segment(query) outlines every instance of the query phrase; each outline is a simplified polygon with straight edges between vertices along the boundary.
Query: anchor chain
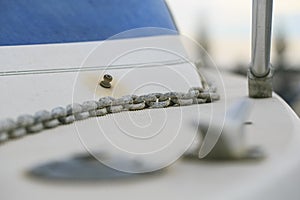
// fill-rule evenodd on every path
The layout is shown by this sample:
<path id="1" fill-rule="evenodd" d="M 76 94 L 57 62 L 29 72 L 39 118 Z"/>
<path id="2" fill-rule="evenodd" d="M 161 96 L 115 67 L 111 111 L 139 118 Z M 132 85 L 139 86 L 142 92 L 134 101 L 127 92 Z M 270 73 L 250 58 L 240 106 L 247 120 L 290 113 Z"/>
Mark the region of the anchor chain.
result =
<path id="1" fill-rule="evenodd" d="M 76 121 L 82 120 L 93 117 L 100 117 L 109 114 L 117 113 L 125 111 L 134 111 L 146 109 L 156 109 L 181 106 L 187 106 L 197 104 L 208 103 L 221 99 L 215 87 L 209 87 L 209 89 L 205 89 L 198 87 L 190 88 L 187 93 L 178 92 L 158 93 L 152 93 L 140 96 L 134 95 L 129 95 L 116 99 L 112 97 L 101 97 L 98 101 L 92 100 L 83 102 L 82 104 L 74 103 L 70 104 L 65 107 L 57 107 L 51 110 L 52 111 L 42 110 L 37 112 L 33 115 L 21 115 L 15 120 L 9 118 L 0 121 L 0 144 L 13 139 L 20 138 L 26 135 L 40 132 L 46 129 L 51 129 L 61 125 L 71 124 Z"/>

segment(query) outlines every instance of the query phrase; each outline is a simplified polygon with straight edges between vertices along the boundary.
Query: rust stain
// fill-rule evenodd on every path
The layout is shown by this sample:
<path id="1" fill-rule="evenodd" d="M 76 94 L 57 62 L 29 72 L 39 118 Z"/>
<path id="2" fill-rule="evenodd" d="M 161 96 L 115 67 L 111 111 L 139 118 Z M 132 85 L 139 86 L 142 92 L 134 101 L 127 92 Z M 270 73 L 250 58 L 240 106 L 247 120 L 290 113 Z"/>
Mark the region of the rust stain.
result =
<path id="1" fill-rule="evenodd" d="M 103 77 L 104 73 L 104 71 L 95 71 L 91 72 L 86 72 L 81 74 L 80 77 L 81 81 L 88 90 L 95 94 L 98 98 L 106 96 L 111 96 L 115 98 L 119 98 L 125 95 L 129 95 L 130 94 L 130 90 L 126 85 L 126 84 L 121 81 L 119 82 L 115 76 L 111 73 L 110 73 L 113 77 L 113 81 L 111 82 L 112 86 L 111 88 L 104 88 L 99 85 L 99 84 Z M 115 84 L 118 83 L 118 85 Z"/>

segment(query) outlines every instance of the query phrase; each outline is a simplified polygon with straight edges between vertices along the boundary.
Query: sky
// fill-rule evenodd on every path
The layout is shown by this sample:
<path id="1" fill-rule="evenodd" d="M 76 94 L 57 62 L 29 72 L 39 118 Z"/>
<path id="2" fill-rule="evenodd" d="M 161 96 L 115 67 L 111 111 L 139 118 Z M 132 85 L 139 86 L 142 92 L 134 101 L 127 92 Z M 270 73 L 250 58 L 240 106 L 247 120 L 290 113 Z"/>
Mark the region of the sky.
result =
<path id="1" fill-rule="evenodd" d="M 202 27 L 206 27 L 209 33 L 209 36 L 212 42 L 211 55 L 217 64 L 228 65 L 232 65 L 237 62 L 246 63 L 250 61 L 251 24 L 252 0 L 167 0 L 176 22 L 182 34 L 192 38 L 196 38 L 199 31 Z M 288 38 L 287 43 L 288 41 L 287 57 L 291 64 L 291 65 L 300 64 L 300 0 L 274 0 L 273 23 L 273 39 L 277 36 L 279 32 L 283 32 Z"/>

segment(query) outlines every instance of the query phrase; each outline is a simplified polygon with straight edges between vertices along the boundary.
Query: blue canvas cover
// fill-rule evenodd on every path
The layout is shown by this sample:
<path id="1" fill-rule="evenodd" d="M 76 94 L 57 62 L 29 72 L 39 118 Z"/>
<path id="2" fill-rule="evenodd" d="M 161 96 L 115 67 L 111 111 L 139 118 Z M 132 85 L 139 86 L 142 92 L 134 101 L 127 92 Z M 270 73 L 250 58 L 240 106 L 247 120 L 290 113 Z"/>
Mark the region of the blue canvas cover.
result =
<path id="1" fill-rule="evenodd" d="M 177 30 L 167 6 L 164 0 L 0 0 L 0 45 L 19 45 L 36 44 L 59 43 L 73 42 L 96 41 L 107 39 L 114 35 L 124 31 L 136 28 L 151 27 L 156 27 L 168 29 L 176 31 Z M 171 32 L 163 32 L 155 31 L 149 32 L 145 31 L 134 35 L 129 35 L 125 37 L 136 37 L 166 34 Z"/>

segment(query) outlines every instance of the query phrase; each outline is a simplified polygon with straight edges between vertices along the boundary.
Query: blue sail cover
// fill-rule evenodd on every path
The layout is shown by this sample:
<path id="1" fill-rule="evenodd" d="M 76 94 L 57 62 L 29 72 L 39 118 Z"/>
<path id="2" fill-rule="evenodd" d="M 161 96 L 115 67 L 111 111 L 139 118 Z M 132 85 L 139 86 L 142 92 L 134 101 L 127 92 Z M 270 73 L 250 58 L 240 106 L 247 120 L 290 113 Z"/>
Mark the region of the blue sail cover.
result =
<path id="1" fill-rule="evenodd" d="M 0 45 L 16 45 L 39 44 L 56 43 L 77 42 L 105 40 L 121 32 L 137 28 L 150 27 L 158 27 L 173 30 L 175 35 L 177 30 L 171 15 L 164 0 L 0 0 Z M 137 37 L 158 35 L 167 34 L 173 34 L 169 31 L 140 31 L 136 35 L 130 34 L 124 37 Z"/>

